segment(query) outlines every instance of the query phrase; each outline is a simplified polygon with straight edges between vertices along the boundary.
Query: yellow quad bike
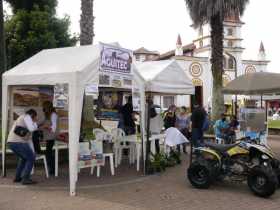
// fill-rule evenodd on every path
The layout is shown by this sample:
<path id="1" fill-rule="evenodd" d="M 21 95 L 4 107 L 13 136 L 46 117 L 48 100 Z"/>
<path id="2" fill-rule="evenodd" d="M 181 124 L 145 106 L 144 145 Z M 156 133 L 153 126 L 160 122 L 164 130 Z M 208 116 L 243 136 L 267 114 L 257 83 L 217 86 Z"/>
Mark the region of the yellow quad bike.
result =
<path id="1" fill-rule="evenodd" d="M 272 151 L 269 147 L 244 141 L 241 141 L 234 144 L 225 144 L 227 145 L 209 143 L 205 143 L 204 147 L 199 147 L 194 149 L 194 158 L 188 169 L 188 178 L 191 184 L 195 187 L 204 189 L 208 188 L 213 182 L 227 178 L 230 180 L 243 182 L 247 179 L 248 185 L 252 192 L 261 197 L 269 197 L 275 192 L 278 187 L 280 175 L 280 162 L 275 157 Z"/>

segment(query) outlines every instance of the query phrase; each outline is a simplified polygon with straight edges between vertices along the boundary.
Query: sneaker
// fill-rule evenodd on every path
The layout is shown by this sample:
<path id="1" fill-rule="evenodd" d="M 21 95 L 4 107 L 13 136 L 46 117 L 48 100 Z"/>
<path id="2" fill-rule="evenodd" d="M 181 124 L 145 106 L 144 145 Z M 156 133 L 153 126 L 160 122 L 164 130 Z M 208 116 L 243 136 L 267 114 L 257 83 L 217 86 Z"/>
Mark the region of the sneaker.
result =
<path id="1" fill-rule="evenodd" d="M 15 183 L 18 183 L 22 181 L 22 178 L 16 178 L 12 181 Z"/>
<path id="2" fill-rule="evenodd" d="M 37 182 L 30 179 L 26 179 L 28 180 L 23 180 L 22 183 L 24 185 L 30 185 L 37 184 Z"/>

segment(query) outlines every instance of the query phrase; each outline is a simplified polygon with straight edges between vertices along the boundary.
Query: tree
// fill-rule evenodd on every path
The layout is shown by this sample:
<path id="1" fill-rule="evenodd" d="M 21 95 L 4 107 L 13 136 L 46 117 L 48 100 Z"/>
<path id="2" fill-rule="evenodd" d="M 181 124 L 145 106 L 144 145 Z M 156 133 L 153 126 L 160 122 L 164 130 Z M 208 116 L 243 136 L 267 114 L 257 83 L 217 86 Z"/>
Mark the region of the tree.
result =
<path id="1" fill-rule="evenodd" d="M 93 29 L 94 25 L 93 6 L 93 0 L 81 0 L 81 8 L 82 14 L 81 12 L 80 27 L 80 44 L 83 45 L 89 45 L 93 43 L 94 31 Z"/>
<path id="2" fill-rule="evenodd" d="M 6 53 L 5 42 L 4 25 L 4 17 L 3 4 L 3 0 L 0 0 L 0 62 L 0 69 L 1 75 L 6 69 Z"/>
<path id="3" fill-rule="evenodd" d="M 88 45 L 93 44 L 94 31 L 93 29 L 94 25 L 93 6 L 93 0 L 81 0 L 81 9 L 80 30 L 80 45 Z M 84 104 L 85 108 L 83 110 L 83 120 L 82 118 L 83 123 L 92 124 L 93 122 L 93 115 L 94 117 L 93 108 L 93 97 L 91 96 L 86 96 L 84 102 Z"/>
<path id="4" fill-rule="evenodd" d="M 34 9 L 34 5 L 37 5 L 40 9 L 41 10 L 45 10 L 47 6 L 47 8 L 54 13 L 55 13 L 55 9 L 57 5 L 57 0 L 6 0 L 11 6 L 13 10 L 13 13 L 15 13 L 19 10 L 24 10 L 29 12 Z"/>
<path id="5" fill-rule="evenodd" d="M 4 27 L 4 17 L 3 4 L 3 0 L 0 0 L 0 76 L 6 69 L 6 49 L 5 44 Z M 1 107 L 2 103 L 2 92 L 1 90 L 0 93 L 0 114 L 2 111 Z M 0 83 L 1 89 L 2 91 L 2 80 L 0 77 Z"/>
<path id="6" fill-rule="evenodd" d="M 68 16 L 60 19 L 55 16 L 55 12 L 56 0 L 40 0 L 27 1 L 29 0 L 18 1 L 8 0 L 12 7 L 14 14 L 5 21 L 6 48 L 7 50 L 8 67 L 10 68 L 27 59 L 43 49 L 72 46 L 75 45 L 77 41 L 77 37 L 70 34 L 69 32 L 70 20 Z M 27 4 L 31 2 L 36 2 L 31 9 L 31 5 Z M 53 1 L 53 4 L 45 5 L 49 3 Z M 52 9 L 51 5 L 55 5 Z M 26 5 L 22 3 L 26 2 Z"/>
<path id="7" fill-rule="evenodd" d="M 185 0 L 188 9 L 193 23 L 196 28 L 208 23 L 210 24 L 211 32 L 211 68 L 213 80 L 212 99 L 212 117 L 214 120 L 219 118 L 220 114 L 224 111 L 224 97 L 222 93 L 223 82 L 222 78 L 223 72 L 223 45 L 224 33 L 223 22 L 225 18 L 230 16 L 235 15 L 241 16 L 245 10 L 246 6 L 249 2 L 249 0 L 189 0 Z"/>

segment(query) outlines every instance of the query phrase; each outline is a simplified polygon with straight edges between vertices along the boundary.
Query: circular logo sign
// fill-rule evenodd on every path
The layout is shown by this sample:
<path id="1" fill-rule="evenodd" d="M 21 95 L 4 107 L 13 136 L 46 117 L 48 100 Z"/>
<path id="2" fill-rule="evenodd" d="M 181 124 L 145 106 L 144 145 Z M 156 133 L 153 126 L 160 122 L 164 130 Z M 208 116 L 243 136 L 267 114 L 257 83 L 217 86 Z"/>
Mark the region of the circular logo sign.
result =
<path id="1" fill-rule="evenodd" d="M 200 64 L 198 63 L 192 63 L 190 67 L 190 74 L 194 77 L 199 77 L 202 73 L 202 68 Z"/>

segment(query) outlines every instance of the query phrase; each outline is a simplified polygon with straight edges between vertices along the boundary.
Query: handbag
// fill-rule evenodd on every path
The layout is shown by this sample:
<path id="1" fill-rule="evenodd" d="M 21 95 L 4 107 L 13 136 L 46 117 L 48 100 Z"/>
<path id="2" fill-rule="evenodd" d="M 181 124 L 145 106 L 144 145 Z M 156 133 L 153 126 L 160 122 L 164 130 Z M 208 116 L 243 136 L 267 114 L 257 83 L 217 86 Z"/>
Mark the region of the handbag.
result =
<path id="1" fill-rule="evenodd" d="M 29 132 L 30 131 L 26 128 L 21 126 L 16 126 L 14 130 L 14 133 L 19 136 L 21 137 L 25 137 Z"/>

